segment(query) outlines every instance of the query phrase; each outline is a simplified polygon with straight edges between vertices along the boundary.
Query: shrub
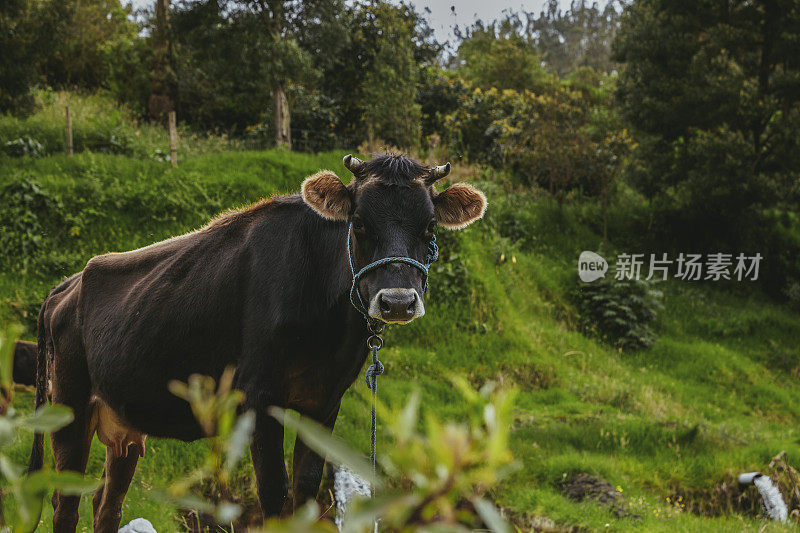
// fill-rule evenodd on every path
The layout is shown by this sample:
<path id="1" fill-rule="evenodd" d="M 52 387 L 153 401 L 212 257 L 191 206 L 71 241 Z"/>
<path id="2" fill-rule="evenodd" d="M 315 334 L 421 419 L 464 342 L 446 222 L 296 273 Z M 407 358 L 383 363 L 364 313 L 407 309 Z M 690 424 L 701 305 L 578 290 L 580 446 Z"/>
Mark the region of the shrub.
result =
<path id="1" fill-rule="evenodd" d="M 458 74 L 429 67 L 421 70 L 417 97 L 421 107 L 421 125 L 424 142 L 430 135 L 436 135 L 441 138 L 449 134 L 445 119 L 458 109 L 464 99 L 469 97 L 472 91 L 470 87 Z"/>
<path id="2" fill-rule="evenodd" d="M 662 308 L 662 293 L 652 287 L 654 283 L 640 280 L 619 280 L 612 278 L 604 278 L 589 284 L 582 283 L 576 294 L 577 305 L 580 313 L 580 320 L 585 330 L 600 337 L 624 350 L 634 350 L 647 348 L 653 345 L 656 339 L 656 335 L 651 326 Z"/>
<path id="3" fill-rule="evenodd" d="M 614 113 L 598 111 L 604 104 L 598 100 L 599 89 L 591 93 L 562 86 L 541 94 L 525 91 L 505 90 L 501 92 L 493 88 L 485 91 L 476 88 L 449 117 L 447 123 L 450 147 L 470 160 L 508 170 L 515 181 L 528 187 L 535 186 L 546 190 L 560 201 L 573 191 L 595 196 L 600 195 L 607 186 L 630 142 Z"/>
<path id="4" fill-rule="evenodd" d="M 0 213 L 0 247 L 3 251 L 3 263 L 10 267 L 25 270 L 33 257 L 39 252 L 44 235 L 58 226 L 62 205 L 59 199 L 45 190 L 37 183 L 25 175 L 19 179 L 9 183 L 0 190 L 0 205 L 4 206 Z"/>
<path id="5" fill-rule="evenodd" d="M 41 143 L 27 135 L 10 141 L 5 142 L 5 152 L 12 157 L 21 157 L 25 156 L 36 157 L 40 157 L 45 154 L 45 150 Z"/>
<path id="6" fill-rule="evenodd" d="M 291 121 L 292 138 L 293 148 L 305 151 L 313 151 L 330 150 L 337 146 L 339 142 L 335 129 L 340 119 L 338 107 L 333 99 L 319 92 L 311 91 L 299 86 L 291 86 L 290 91 L 290 97 L 293 103 Z M 261 126 L 272 134 L 272 124 Z"/>
<path id="7" fill-rule="evenodd" d="M 430 285 L 429 290 L 436 300 L 443 301 L 451 301 L 466 297 L 469 293 L 469 275 L 466 267 L 459 257 L 461 250 L 460 236 L 454 232 L 446 231 L 439 231 L 437 237 L 437 245 L 439 246 L 440 258 L 430 266 Z"/>
<path id="8" fill-rule="evenodd" d="M 132 155 L 134 150 L 132 145 L 133 133 L 131 129 L 121 124 L 101 124 L 89 131 L 83 140 L 82 144 L 84 148 L 97 152 L 112 154 Z"/>

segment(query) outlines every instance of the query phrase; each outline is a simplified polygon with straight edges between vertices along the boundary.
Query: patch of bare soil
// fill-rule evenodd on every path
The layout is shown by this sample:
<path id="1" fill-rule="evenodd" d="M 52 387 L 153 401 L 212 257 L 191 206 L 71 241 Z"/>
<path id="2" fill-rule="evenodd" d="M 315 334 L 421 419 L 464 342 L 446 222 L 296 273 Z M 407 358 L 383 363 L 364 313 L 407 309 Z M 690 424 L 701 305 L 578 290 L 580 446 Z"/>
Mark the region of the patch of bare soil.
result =
<path id="1" fill-rule="evenodd" d="M 501 514 L 520 531 L 534 533 L 582 533 L 586 530 L 577 526 L 571 526 L 559 525 L 553 520 L 545 516 L 526 513 L 518 513 L 506 508 L 501 508 Z"/>
<path id="2" fill-rule="evenodd" d="M 226 500 L 236 504 L 242 508 L 242 512 L 236 520 L 230 524 L 218 524 L 213 516 L 190 509 L 181 510 L 180 516 L 184 531 L 191 533 L 218 533 L 244 531 L 262 526 L 263 515 L 253 487 L 250 486 L 250 479 L 247 475 L 234 480 L 232 489 L 224 494 L 210 482 L 202 482 L 198 488 L 201 496 L 208 501 L 217 501 Z M 330 465 L 326 465 L 326 470 L 317 499 L 321 512 L 320 519 L 333 521 L 334 507 L 332 488 L 334 471 Z M 290 515 L 292 510 L 292 496 L 290 488 L 287 500 L 281 515 L 286 516 Z"/>
<path id="3" fill-rule="evenodd" d="M 561 482 L 561 490 L 566 496 L 575 501 L 581 502 L 587 500 L 593 500 L 599 503 L 608 505 L 611 512 L 618 518 L 628 518 L 639 519 L 640 515 L 630 512 L 629 507 L 622 494 L 606 481 L 599 477 L 593 476 L 587 473 L 574 473 Z"/>
<path id="4" fill-rule="evenodd" d="M 556 381 L 556 376 L 552 368 L 546 369 L 542 369 L 530 363 L 520 364 L 511 364 L 503 363 L 495 373 L 491 374 L 485 369 L 477 369 L 469 374 L 469 382 L 476 388 L 480 388 L 488 381 L 495 381 L 499 386 L 509 385 L 513 385 L 525 390 L 546 390 L 553 386 Z"/>

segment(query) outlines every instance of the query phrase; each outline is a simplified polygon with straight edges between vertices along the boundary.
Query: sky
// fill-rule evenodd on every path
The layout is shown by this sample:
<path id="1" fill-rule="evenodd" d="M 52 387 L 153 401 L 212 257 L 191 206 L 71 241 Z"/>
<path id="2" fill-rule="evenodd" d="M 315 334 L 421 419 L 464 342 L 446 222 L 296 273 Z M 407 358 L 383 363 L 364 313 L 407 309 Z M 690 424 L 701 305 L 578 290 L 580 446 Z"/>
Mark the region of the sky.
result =
<path id="1" fill-rule="evenodd" d="M 413 4 L 421 14 L 427 18 L 430 25 L 434 30 L 439 41 L 452 40 L 453 36 L 453 28 L 457 25 L 463 27 L 468 26 L 477 19 L 487 22 L 500 18 L 504 10 L 525 11 L 539 13 L 547 0 L 416 0 L 412 0 L 408 3 Z M 452 11 L 451 7 L 455 7 L 455 12 Z"/>
<path id="2" fill-rule="evenodd" d="M 504 10 L 525 11 L 534 12 L 538 14 L 546 0 L 412 0 L 408 3 L 413 4 L 421 14 L 427 18 L 439 41 L 453 40 L 453 28 L 457 25 L 463 27 L 468 26 L 475 20 L 491 21 L 501 17 Z M 153 0 L 130 0 L 136 8 L 147 6 L 153 3 Z M 450 9 L 455 6 L 455 13 Z"/>

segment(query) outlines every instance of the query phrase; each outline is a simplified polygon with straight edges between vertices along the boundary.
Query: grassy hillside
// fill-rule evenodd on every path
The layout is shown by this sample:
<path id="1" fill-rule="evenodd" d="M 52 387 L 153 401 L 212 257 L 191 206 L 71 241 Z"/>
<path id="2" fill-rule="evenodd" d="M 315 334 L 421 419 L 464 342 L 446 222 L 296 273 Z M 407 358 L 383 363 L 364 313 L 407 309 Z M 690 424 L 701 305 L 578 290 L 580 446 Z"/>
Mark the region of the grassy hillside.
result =
<path id="1" fill-rule="evenodd" d="M 512 446 L 522 468 L 492 496 L 521 524 L 624 531 L 754 531 L 766 524 L 756 514 L 727 513 L 719 485 L 740 472 L 765 469 L 771 458 L 783 449 L 795 465 L 800 455 L 799 315 L 752 292 L 731 286 L 664 282 L 665 308 L 656 324 L 660 339 L 648 350 L 627 354 L 580 333 L 571 294 L 576 288 L 575 264 L 579 251 L 598 247 L 595 206 L 559 207 L 506 189 L 487 175 L 476 175 L 471 181 L 484 188 L 491 202 L 486 219 L 461 233 L 441 233 L 442 261 L 433 268 L 427 316 L 411 325 L 390 330 L 382 357 L 387 371 L 381 382 L 381 396 L 392 404 L 402 402 L 414 388 L 422 391 L 423 407 L 441 418 L 464 418 L 458 396 L 442 376 L 449 372 L 465 375 L 477 386 L 491 379 L 520 388 Z M 51 286 L 78 269 L 94 254 L 136 248 L 200 226 L 216 213 L 269 195 L 295 191 L 305 176 L 323 167 L 347 177 L 339 152 L 309 155 L 272 151 L 206 153 L 186 158 L 177 170 L 152 158 L 90 153 L 39 158 L 0 158 L 0 188 L 33 182 L 41 189 L 4 195 L 4 217 L 15 216 L 37 201 L 42 238 L 11 242 L 26 254 L 9 254 L 0 277 L 0 322 L 23 321 L 32 339 L 35 310 Z M 149 489 L 176 479 L 196 466 L 206 445 L 150 439 L 124 508 L 123 523 L 143 515 L 161 532 L 181 528 L 178 510 L 148 498 Z M 602 477 L 622 492 L 622 513 L 591 500 L 576 504 L 562 493 L 561 482 L 578 471 Z M 335 433 L 364 452 L 368 445 L 368 408 L 359 392 L 351 389 L 345 399 Z M 237 484 L 242 499 L 253 503 L 254 495 L 249 466 L 242 467 Z M 90 475 L 100 475 L 105 450 L 95 441 L 89 467 Z M 91 503 L 87 497 L 81 506 L 81 528 L 91 531 Z M 19 394 L 16 407 L 29 411 L 33 402 L 31 394 Z M 16 459 L 26 460 L 30 439 L 23 439 L 16 448 Z M 702 507 L 718 516 L 700 516 L 688 510 Z M 48 530 L 52 510 L 47 509 L 42 530 Z"/>

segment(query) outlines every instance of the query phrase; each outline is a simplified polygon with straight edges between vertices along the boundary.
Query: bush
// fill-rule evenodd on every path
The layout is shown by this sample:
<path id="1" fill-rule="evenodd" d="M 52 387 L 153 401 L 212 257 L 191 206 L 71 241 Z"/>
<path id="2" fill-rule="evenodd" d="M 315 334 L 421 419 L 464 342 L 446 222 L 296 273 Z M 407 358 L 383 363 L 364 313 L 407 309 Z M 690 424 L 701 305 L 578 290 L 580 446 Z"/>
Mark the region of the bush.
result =
<path id="1" fill-rule="evenodd" d="M 45 154 L 45 150 L 41 143 L 27 135 L 10 141 L 5 142 L 5 152 L 12 157 L 21 157 L 25 156 L 36 157 L 40 157 Z"/>
<path id="2" fill-rule="evenodd" d="M 629 142 L 615 114 L 602 109 L 605 96 L 601 89 L 572 90 L 564 85 L 542 94 L 509 90 L 499 91 L 493 88 L 485 91 L 475 89 L 457 110 L 448 117 L 449 147 L 471 161 L 507 169 L 516 182 L 528 187 L 535 186 L 546 190 L 560 201 L 573 191 L 593 196 L 599 195 L 615 173 Z"/>
<path id="3" fill-rule="evenodd" d="M 53 230 L 59 225 L 60 213 L 63 207 L 59 199 L 53 196 L 28 177 L 24 176 L 17 180 L 10 182 L 0 190 L 0 205 L 4 206 L 0 213 L 0 247 L 3 251 L 3 262 L 9 267 L 25 270 L 33 257 L 37 255 L 41 247 L 44 235 Z"/>
<path id="4" fill-rule="evenodd" d="M 333 99 L 319 92 L 311 91 L 299 86 L 291 86 L 290 91 L 290 98 L 292 102 L 291 128 L 293 148 L 305 151 L 319 151 L 332 149 L 340 143 L 335 131 L 340 118 L 338 107 Z M 269 130 L 270 135 L 274 135 L 272 125 L 263 128 Z"/>
<path id="5" fill-rule="evenodd" d="M 662 293 L 653 288 L 653 283 L 640 280 L 619 280 L 612 278 L 604 278 L 589 284 L 582 283 L 576 294 L 577 305 L 580 313 L 580 320 L 585 330 L 600 337 L 624 350 L 634 350 L 647 348 L 653 345 L 656 339 L 656 335 L 651 326 L 662 308 Z"/>
<path id="6" fill-rule="evenodd" d="M 417 97 L 421 111 L 421 124 L 423 141 L 432 135 L 436 135 L 440 138 L 446 137 L 449 133 L 447 127 L 447 117 L 456 111 L 464 100 L 469 97 L 472 91 L 470 87 L 458 74 L 429 67 L 421 71 Z"/>
<path id="7" fill-rule="evenodd" d="M 446 231 L 439 231 L 437 237 L 437 245 L 439 246 L 440 258 L 430 266 L 430 283 L 429 290 L 436 300 L 445 301 L 450 301 L 468 297 L 469 292 L 469 275 L 467 268 L 459 257 L 461 250 L 460 236 L 454 232 Z"/>

